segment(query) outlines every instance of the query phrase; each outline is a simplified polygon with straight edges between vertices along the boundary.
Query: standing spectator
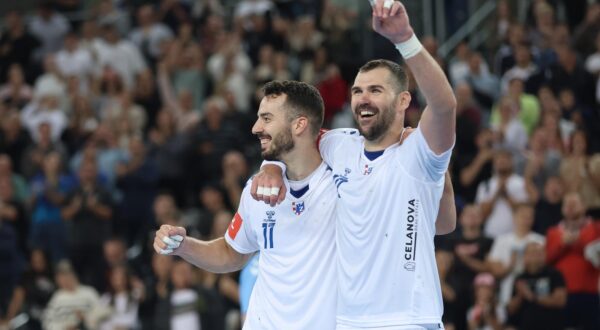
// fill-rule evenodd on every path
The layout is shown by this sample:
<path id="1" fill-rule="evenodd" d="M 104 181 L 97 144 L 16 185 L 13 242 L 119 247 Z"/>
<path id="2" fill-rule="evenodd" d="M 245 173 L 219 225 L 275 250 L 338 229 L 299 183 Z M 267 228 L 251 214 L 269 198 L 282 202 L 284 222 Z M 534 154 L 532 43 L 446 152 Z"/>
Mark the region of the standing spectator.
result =
<path id="1" fill-rule="evenodd" d="M 14 168 L 18 171 L 20 171 L 22 158 L 25 151 L 32 141 L 28 133 L 22 127 L 19 114 L 15 111 L 10 111 L 2 117 L 2 121 L 0 124 L 0 154 L 6 154 L 10 159 L 14 160 Z"/>
<path id="2" fill-rule="evenodd" d="M 23 21 L 22 14 L 16 10 L 11 10 L 6 13 L 3 21 L 5 25 L 5 29 L 0 36 L 0 77 L 5 77 L 11 64 L 17 63 L 26 71 L 25 75 L 28 81 L 31 81 L 35 70 L 32 70 L 33 59 L 34 51 L 39 47 L 40 43 L 38 39 L 33 36 L 27 31 Z"/>
<path id="3" fill-rule="evenodd" d="M 26 182 L 22 176 L 18 174 L 13 172 L 13 167 L 11 158 L 5 154 L 0 154 L 0 180 L 4 179 L 11 183 L 14 194 L 15 200 L 20 203 L 26 203 L 29 193 Z"/>
<path id="4" fill-rule="evenodd" d="M 30 182 L 31 188 L 31 198 L 30 202 L 31 214 L 31 231 L 30 236 L 32 247 L 41 249 L 47 253 L 51 261 L 55 263 L 67 257 L 67 229 L 63 221 L 61 214 L 61 207 L 62 207 L 67 195 L 73 187 L 75 182 L 71 176 L 62 173 L 62 158 L 60 154 L 56 152 L 52 152 L 43 157 L 42 166 L 42 171 L 32 178 Z"/>
<path id="5" fill-rule="evenodd" d="M 28 254 L 29 250 L 28 243 L 28 234 L 30 226 L 25 207 L 25 205 L 17 200 L 11 181 L 7 178 L 0 179 L 0 222 L 3 222 L 3 225 L 7 225 L 12 227 L 17 235 L 17 241 L 19 249 L 19 253 L 23 254 L 24 256 Z"/>
<path id="6" fill-rule="evenodd" d="M 64 42 L 64 47 L 56 53 L 56 64 L 62 76 L 67 77 L 73 76 L 78 78 L 80 83 L 79 88 L 85 91 L 90 89 L 89 80 L 92 76 L 93 72 L 93 58 L 88 48 L 80 47 L 78 35 L 73 32 L 66 34 Z"/>
<path id="7" fill-rule="evenodd" d="M 225 190 L 228 199 L 231 205 L 232 209 L 238 209 L 240 197 L 244 186 L 249 178 L 249 166 L 246 159 L 243 154 L 238 151 L 229 151 L 224 155 L 222 165 L 223 178 L 221 184 Z"/>
<path id="8" fill-rule="evenodd" d="M 487 266 L 485 261 L 493 241 L 489 238 L 483 236 L 482 229 L 482 217 L 480 207 L 473 205 L 468 205 L 464 207 L 459 219 L 461 227 L 461 232 L 455 238 L 450 241 L 448 248 L 454 255 L 454 263 L 449 273 L 448 281 L 455 284 L 456 296 L 454 321 L 457 329 L 466 329 L 466 313 L 469 307 L 472 303 L 473 294 L 471 285 L 477 273 L 487 271 Z"/>
<path id="9" fill-rule="evenodd" d="M 62 216 L 68 223 L 70 230 L 68 238 L 70 245 L 70 251 L 71 259 L 75 268 L 81 275 L 82 282 L 98 287 L 102 285 L 102 248 L 104 241 L 108 239 L 111 232 L 111 222 L 113 213 L 111 195 L 97 181 L 97 164 L 91 160 L 86 160 L 80 166 L 78 175 L 79 179 L 78 185 L 67 199 L 66 203 L 62 210 Z"/>
<path id="10" fill-rule="evenodd" d="M 29 29 L 31 33 L 41 41 L 41 47 L 38 54 L 38 60 L 40 60 L 49 54 L 57 52 L 62 47 L 63 39 L 70 29 L 69 23 L 65 17 L 54 10 L 50 1 L 42 1 L 39 5 L 36 13 L 32 18 L 29 24 Z"/>
<path id="11" fill-rule="evenodd" d="M 128 161 L 117 165 L 117 186 L 123 194 L 123 198 L 120 202 L 118 216 L 126 238 L 129 246 L 146 238 L 146 234 L 151 228 L 152 211 L 148 206 L 154 201 L 157 191 L 159 176 L 158 169 L 153 159 L 147 157 L 146 147 L 140 137 L 135 137 L 129 143 Z"/>
<path id="12" fill-rule="evenodd" d="M 67 261 L 62 261 L 57 265 L 55 277 L 58 289 L 52 296 L 44 312 L 43 321 L 43 329 L 52 330 L 76 329 L 89 326 L 92 311 L 97 307 L 99 300 L 98 293 L 91 287 L 80 284 L 77 276 L 71 264 Z"/>
<path id="13" fill-rule="evenodd" d="M 562 201 L 564 194 L 564 184 L 560 177 L 554 176 L 548 178 L 544 187 L 543 191 L 535 206 L 535 219 L 533 229 L 536 232 L 542 235 L 546 235 L 547 230 L 560 222 L 561 218 Z"/>
<path id="14" fill-rule="evenodd" d="M 161 57 L 161 43 L 173 38 L 173 33 L 168 27 L 161 23 L 156 21 L 156 14 L 152 5 L 147 4 L 138 8 L 136 14 L 138 26 L 132 30 L 129 36 L 130 40 L 140 49 L 142 53 L 151 64 Z"/>
<path id="15" fill-rule="evenodd" d="M 17 62 L 9 66 L 7 77 L 7 82 L 0 87 L 0 101 L 10 107 L 14 107 L 20 109 L 30 101 L 33 95 L 33 89 L 26 83 L 24 73 L 22 68 Z"/>
<path id="16" fill-rule="evenodd" d="M 534 219 L 534 208 L 528 205 L 523 204 L 516 207 L 513 218 L 514 223 L 514 227 L 512 232 L 498 236 L 495 240 L 488 258 L 490 272 L 501 281 L 500 283 L 499 302 L 501 306 L 505 307 L 512 295 L 513 284 L 515 277 L 523 271 L 523 256 L 526 245 L 530 242 L 545 243 L 545 237 L 531 231 Z"/>
<path id="17" fill-rule="evenodd" d="M 591 158 L 588 154 L 588 144 L 586 135 L 584 131 L 575 131 L 571 137 L 571 141 L 569 151 L 570 151 L 562 161 L 560 168 L 560 174 L 565 184 L 567 192 L 578 192 L 583 199 L 585 207 L 589 209 L 600 207 L 600 173 L 597 168 L 591 165 L 594 159 L 600 157 L 596 155 Z"/>
<path id="18" fill-rule="evenodd" d="M 173 257 L 153 253 L 151 256 L 152 274 L 145 280 L 145 288 L 139 306 L 139 316 L 142 329 L 170 330 L 169 317 L 170 310 L 169 308 L 168 297 L 171 284 L 170 281 L 171 271 L 173 264 Z"/>
<path id="19" fill-rule="evenodd" d="M 477 148 L 477 152 L 470 154 L 456 154 L 456 166 L 459 173 L 459 184 L 457 189 L 458 195 L 463 196 L 468 202 L 474 202 L 476 195 L 479 182 L 487 181 L 493 175 L 493 161 L 494 153 L 493 144 L 494 144 L 492 131 L 485 128 L 481 128 L 475 137 L 475 144 Z M 457 138 L 461 133 L 457 131 Z"/>
<path id="20" fill-rule="evenodd" d="M 29 179 L 38 174 L 42 169 L 42 167 L 45 156 L 53 152 L 58 153 L 61 157 L 61 161 L 67 158 L 67 151 L 66 149 L 60 140 L 52 140 L 52 126 L 47 122 L 43 122 L 39 124 L 36 136 L 35 143 L 30 146 L 26 151 L 21 162 L 22 166 L 21 171 L 25 177 Z"/>
<path id="21" fill-rule="evenodd" d="M 599 272 L 584 256 L 584 250 L 585 246 L 599 237 L 600 232 L 594 223 L 590 222 L 585 216 L 585 206 L 580 195 L 576 193 L 570 193 L 565 196 L 562 209 L 563 221 L 556 226 L 552 227 L 548 230 L 546 247 L 547 263 L 561 272 L 565 279 L 568 295 L 566 309 L 566 325 L 570 327 L 574 326 L 583 329 L 596 329 L 600 326 L 598 310 L 600 303 L 598 293 L 598 280 Z"/>
<path id="22" fill-rule="evenodd" d="M 542 192 L 546 182 L 549 177 L 558 175 L 562 157 L 558 151 L 549 149 L 548 145 L 548 141 L 545 130 L 541 128 L 537 128 L 533 133 L 529 141 L 529 146 L 528 150 L 524 151 L 522 158 L 518 159 L 517 172 L 522 173 L 528 182 L 532 182 L 538 192 Z"/>
<path id="23" fill-rule="evenodd" d="M 139 73 L 136 78 L 136 83 L 132 92 L 133 94 L 134 103 L 139 105 L 145 110 L 147 117 L 147 123 L 144 131 L 145 135 L 150 129 L 156 125 L 156 120 L 157 114 L 162 106 L 161 99 L 157 90 L 156 82 L 152 70 L 147 68 Z"/>
<path id="24" fill-rule="evenodd" d="M 169 75 L 169 68 L 167 62 L 161 62 L 159 65 L 158 78 L 159 90 L 163 104 L 167 110 L 171 112 L 176 119 L 178 132 L 190 131 L 193 127 L 197 125 L 201 117 L 201 112 L 196 108 L 194 106 L 193 93 L 189 90 L 182 90 L 176 98 L 175 94 Z"/>
<path id="25" fill-rule="evenodd" d="M 509 233 L 513 228 L 512 214 L 515 206 L 519 203 L 529 202 L 531 193 L 527 192 L 532 189 L 523 178 L 513 172 L 512 154 L 506 150 L 498 150 L 494 156 L 493 162 L 494 174 L 490 179 L 479 184 L 477 192 L 476 201 L 481 204 L 482 214 L 485 219 L 485 233 L 487 237 L 495 238 L 503 234 Z"/>
<path id="26" fill-rule="evenodd" d="M 513 294 L 507 309 L 512 321 L 511 323 L 519 329 L 544 330 L 564 330 L 564 308 L 567 302 L 567 291 L 563 277 L 560 272 L 551 267 L 546 266 L 545 259 L 544 244 L 537 242 L 530 242 L 525 247 L 523 259 L 524 263 L 524 272 L 515 279 Z"/>

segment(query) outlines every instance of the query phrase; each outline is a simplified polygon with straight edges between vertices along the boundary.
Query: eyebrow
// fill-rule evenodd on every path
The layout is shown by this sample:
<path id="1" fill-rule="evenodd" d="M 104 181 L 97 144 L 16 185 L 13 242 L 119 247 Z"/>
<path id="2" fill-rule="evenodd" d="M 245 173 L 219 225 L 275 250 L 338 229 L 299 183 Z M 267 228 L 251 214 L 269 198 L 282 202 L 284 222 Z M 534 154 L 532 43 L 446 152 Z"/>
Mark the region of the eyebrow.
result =
<path id="1" fill-rule="evenodd" d="M 263 118 L 272 116 L 272 113 L 268 112 L 265 112 L 257 114 L 258 117 Z"/>
<path id="2" fill-rule="evenodd" d="M 367 91 L 369 89 L 379 88 L 385 90 L 385 87 L 382 85 L 378 85 L 378 84 L 376 85 L 370 85 L 366 86 Z M 357 86 L 353 86 L 351 89 L 352 93 L 353 92 L 357 90 L 362 90 L 362 88 Z"/>

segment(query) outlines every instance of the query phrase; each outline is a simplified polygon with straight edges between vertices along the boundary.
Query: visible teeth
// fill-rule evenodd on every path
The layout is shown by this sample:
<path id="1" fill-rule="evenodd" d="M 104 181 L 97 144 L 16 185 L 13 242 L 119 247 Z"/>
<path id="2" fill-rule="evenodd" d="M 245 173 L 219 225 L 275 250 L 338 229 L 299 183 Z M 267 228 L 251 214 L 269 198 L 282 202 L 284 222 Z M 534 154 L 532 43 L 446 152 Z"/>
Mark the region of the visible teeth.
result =
<path id="1" fill-rule="evenodd" d="M 374 112 L 370 111 L 361 111 L 360 114 L 362 116 L 370 116 L 374 115 Z"/>

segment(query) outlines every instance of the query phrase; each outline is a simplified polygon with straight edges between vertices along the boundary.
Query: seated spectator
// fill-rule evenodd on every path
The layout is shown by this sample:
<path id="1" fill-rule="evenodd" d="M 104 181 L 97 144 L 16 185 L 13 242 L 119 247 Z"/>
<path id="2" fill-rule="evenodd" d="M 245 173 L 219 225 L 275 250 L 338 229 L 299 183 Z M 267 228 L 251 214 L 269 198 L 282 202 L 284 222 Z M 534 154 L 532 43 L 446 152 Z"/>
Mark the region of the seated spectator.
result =
<path id="1" fill-rule="evenodd" d="M 500 94 L 499 79 L 492 73 L 490 71 L 483 59 L 481 53 L 477 52 L 472 52 L 470 55 L 468 60 L 469 70 L 465 78 L 464 82 L 468 83 L 473 90 L 474 97 L 481 106 L 488 110 L 491 109 L 494 103 Z"/>
<path id="2" fill-rule="evenodd" d="M 58 289 L 52 296 L 44 312 L 43 321 L 43 325 L 44 329 L 53 330 L 87 327 L 92 323 L 92 312 L 97 308 L 99 300 L 98 293 L 91 287 L 80 284 L 77 276 L 73 268 L 70 263 L 66 261 L 62 261 L 56 267 L 55 277 Z"/>
<path id="3" fill-rule="evenodd" d="M 63 39 L 70 29 L 69 21 L 60 13 L 54 10 L 52 1 L 41 1 L 38 6 L 37 11 L 29 22 L 29 31 L 41 41 L 40 58 L 48 54 L 58 51 L 62 45 Z"/>
<path id="4" fill-rule="evenodd" d="M 534 95 L 529 94 L 525 92 L 524 80 L 517 78 L 511 78 L 507 84 L 507 92 L 503 95 L 513 101 L 516 107 L 514 115 L 518 118 L 528 134 L 531 134 L 537 126 L 540 119 L 541 110 L 540 105 L 541 100 L 538 101 L 538 98 Z M 500 102 L 492 110 L 490 121 L 491 126 L 500 124 Z"/>
<path id="5" fill-rule="evenodd" d="M 51 298 L 56 288 L 53 278 L 54 277 L 51 265 L 43 251 L 39 249 L 35 249 L 31 251 L 29 266 L 22 274 L 19 284 L 16 288 L 12 297 L 6 320 L 13 319 L 18 313 L 23 312 L 29 316 L 29 321 L 27 324 L 28 329 L 37 330 L 43 329 L 41 325 L 43 312 Z M 3 321 L 0 321 L 1 326 Z"/>
<path id="6" fill-rule="evenodd" d="M 585 216 L 585 206 L 580 195 L 576 193 L 568 193 L 564 199 L 562 208 L 563 220 L 556 226 L 550 228 L 547 233 L 546 256 L 547 264 L 554 267 L 561 272 L 565 279 L 568 295 L 566 309 L 566 327 L 578 327 L 582 329 L 597 329 L 600 325 L 598 310 L 600 306 L 600 299 L 598 295 L 598 281 L 599 271 L 584 256 L 584 249 L 586 245 L 600 237 L 600 231 L 597 224 L 591 222 Z"/>
<path id="7" fill-rule="evenodd" d="M 516 277 L 514 283 L 513 294 L 507 309 L 510 316 L 510 323 L 518 329 L 545 330 L 564 330 L 564 309 L 567 302 L 567 291 L 563 277 L 560 272 L 545 264 L 545 257 L 544 244 L 531 241 L 525 247 L 523 258 L 524 266 L 524 272 Z"/>
<path id="8" fill-rule="evenodd" d="M 512 296 L 512 290 L 515 277 L 523 271 L 523 256 L 526 245 L 530 242 L 534 242 L 545 243 L 545 237 L 531 231 L 534 219 L 534 211 L 533 207 L 525 204 L 521 204 L 515 208 L 513 219 L 514 225 L 512 232 L 498 236 L 495 240 L 487 260 L 489 264 L 489 270 L 500 282 L 498 302 L 500 306 L 505 307 Z"/>
<path id="9" fill-rule="evenodd" d="M 173 288 L 169 298 L 170 312 L 170 329 L 180 329 L 201 330 L 200 315 L 197 307 L 201 298 L 198 293 L 193 287 L 192 265 L 182 260 L 181 260 L 175 262 L 171 271 L 171 279 Z"/>
<path id="10" fill-rule="evenodd" d="M 163 55 L 161 52 L 161 43 L 173 38 L 173 33 L 167 26 L 156 20 L 156 14 L 152 5 L 149 4 L 138 7 L 136 15 L 138 26 L 131 31 L 129 38 L 142 52 L 146 59 L 152 63 Z"/>
<path id="11" fill-rule="evenodd" d="M 525 128 L 521 121 L 517 118 L 517 114 L 521 111 L 518 104 L 512 98 L 504 96 L 499 102 L 498 109 L 500 121 L 491 126 L 495 134 L 496 143 L 503 148 L 510 150 L 513 154 L 518 155 L 524 151 L 528 141 L 528 136 Z"/>
<path id="12" fill-rule="evenodd" d="M 496 287 L 493 275 L 486 273 L 480 273 L 473 279 L 474 293 L 474 303 L 467 312 L 468 328 L 470 330 L 500 330 L 505 319 L 505 312 L 496 301 Z"/>
<path id="13" fill-rule="evenodd" d="M 59 140 L 62 134 L 67 127 L 68 123 L 68 119 L 65 113 L 64 109 L 62 109 L 57 96 L 48 94 L 36 98 L 25 107 L 20 114 L 23 125 L 28 131 L 33 140 L 37 141 L 40 139 L 39 134 L 39 126 L 43 123 L 47 123 L 50 127 L 51 139 L 54 143 Z"/>
<path id="14" fill-rule="evenodd" d="M 134 281 L 125 265 L 112 267 L 109 277 L 109 286 L 107 291 L 100 298 L 99 305 L 111 310 L 111 315 L 100 324 L 99 330 L 127 329 L 137 328 L 138 324 L 137 316 L 138 314 L 138 304 L 143 292 L 143 285 L 138 281 Z"/>
<path id="15" fill-rule="evenodd" d="M 57 68 L 63 77 L 76 77 L 78 81 L 77 89 L 85 91 L 90 90 L 90 84 L 89 80 L 93 74 L 93 56 L 88 49 L 79 45 L 79 38 L 77 34 L 72 31 L 65 36 L 63 49 L 57 52 L 55 57 Z"/>
<path id="16" fill-rule="evenodd" d="M 476 195 L 478 186 L 480 182 L 487 181 L 492 175 L 493 170 L 494 144 L 492 130 L 481 128 L 477 134 L 474 141 L 477 148 L 477 152 L 470 154 L 457 154 L 455 165 L 459 172 L 459 178 L 456 190 L 464 199 L 470 202 L 474 202 Z"/>
<path id="17" fill-rule="evenodd" d="M 30 225 L 27 215 L 27 211 L 24 204 L 17 200 L 11 181 L 6 178 L 0 179 L 0 222 L 3 225 L 11 226 L 17 235 L 18 252 L 26 256 L 29 251 L 28 236 Z"/>
<path id="18" fill-rule="evenodd" d="M 169 302 L 168 298 L 171 285 L 170 279 L 173 266 L 173 257 L 152 253 L 151 258 L 151 266 L 152 272 L 150 276 L 144 280 L 144 284 L 145 288 L 139 304 L 138 316 L 139 316 L 142 329 L 155 329 L 166 330 L 170 329 L 169 314 Z"/>
<path id="19" fill-rule="evenodd" d="M 489 238 L 484 236 L 482 232 L 482 222 L 483 220 L 480 208 L 475 205 L 468 205 L 464 207 L 459 219 L 461 231 L 454 237 L 450 239 L 448 246 L 442 246 L 441 249 L 445 249 L 451 251 L 454 257 L 454 261 L 449 273 L 447 280 L 450 283 L 454 284 L 454 289 L 456 293 L 456 300 L 454 304 L 455 315 L 450 317 L 454 319 L 454 323 L 457 329 L 463 329 L 467 326 L 466 319 L 466 314 L 467 310 L 472 303 L 472 283 L 477 273 L 487 271 L 487 266 L 485 261 L 493 241 Z"/>
<path id="20" fill-rule="evenodd" d="M 17 242 L 18 238 L 13 228 L 0 221 L 0 307 L 0 325 L 5 324 L 9 321 L 8 317 L 12 317 L 17 314 L 13 310 L 9 310 L 9 303 L 19 282 L 19 278 L 24 268 L 22 257 L 19 252 Z"/>

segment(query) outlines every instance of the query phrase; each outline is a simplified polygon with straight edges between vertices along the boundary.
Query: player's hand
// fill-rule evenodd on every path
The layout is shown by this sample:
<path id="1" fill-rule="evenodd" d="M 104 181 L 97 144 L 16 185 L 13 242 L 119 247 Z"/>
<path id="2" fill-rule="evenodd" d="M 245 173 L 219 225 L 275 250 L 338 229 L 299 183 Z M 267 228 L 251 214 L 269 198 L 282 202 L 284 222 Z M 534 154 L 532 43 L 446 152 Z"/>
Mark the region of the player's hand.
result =
<path id="1" fill-rule="evenodd" d="M 167 255 L 178 255 L 178 252 L 181 252 L 181 248 L 185 241 L 186 236 L 186 232 L 185 228 L 167 225 L 162 225 L 158 231 L 156 232 L 153 246 L 156 252 L 160 254 Z"/>
<path id="2" fill-rule="evenodd" d="M 372 16 L 372 24 L 373 28 L 376 32 L 390 40 L 392 43 L 397 44 L 405 41 L 412 37 L 414 32 L 410 24 L 408 15 L 404 6 L 400 1 L 382 0 L 370 0 L 373 9 Z"/>
<path id="3" fill-rule="evenodd" d="M 251 195 L 255 200 L 262 201 L 273 206 L 282 202 L 285 198 L 286 192 L 286 188 L 283 182 L 283 174 L 281 168 L 276 165 L 268 164 L 263 166 L 259 172 L 252 178 Z"/>

